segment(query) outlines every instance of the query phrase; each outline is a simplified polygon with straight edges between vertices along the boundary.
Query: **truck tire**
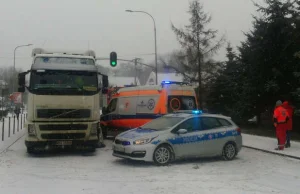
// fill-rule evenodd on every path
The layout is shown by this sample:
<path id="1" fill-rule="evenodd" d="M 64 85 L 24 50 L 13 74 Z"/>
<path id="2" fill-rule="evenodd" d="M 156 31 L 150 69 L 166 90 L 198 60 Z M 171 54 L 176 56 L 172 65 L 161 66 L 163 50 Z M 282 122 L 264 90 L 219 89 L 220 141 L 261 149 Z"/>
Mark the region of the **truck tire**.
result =
<path id="1" fill-rule="evenodd" d="M 30 154 L 34 154 L 35 152 L 35 151 L 34 147 L 27 147 L 27 153 Z"/>

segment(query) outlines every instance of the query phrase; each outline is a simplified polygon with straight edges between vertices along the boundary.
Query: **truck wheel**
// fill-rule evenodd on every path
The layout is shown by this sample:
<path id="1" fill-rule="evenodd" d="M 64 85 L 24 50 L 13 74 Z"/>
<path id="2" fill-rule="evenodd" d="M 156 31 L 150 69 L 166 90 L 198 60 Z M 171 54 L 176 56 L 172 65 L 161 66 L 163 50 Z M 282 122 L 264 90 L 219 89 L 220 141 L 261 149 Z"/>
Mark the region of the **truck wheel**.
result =
<path id="1" fill-rule="evenodd" d="M 96 147 L 95 146 L 91 146 L 86 149 L 86 153 L 94 153 L 96 151 Z"/>
<path id="2" fill-rule="evenodd" d="M 35 151 L 34 147 L 27 147 L 27 153 L 30 154 L 34 154 L 35 152 Z"/>

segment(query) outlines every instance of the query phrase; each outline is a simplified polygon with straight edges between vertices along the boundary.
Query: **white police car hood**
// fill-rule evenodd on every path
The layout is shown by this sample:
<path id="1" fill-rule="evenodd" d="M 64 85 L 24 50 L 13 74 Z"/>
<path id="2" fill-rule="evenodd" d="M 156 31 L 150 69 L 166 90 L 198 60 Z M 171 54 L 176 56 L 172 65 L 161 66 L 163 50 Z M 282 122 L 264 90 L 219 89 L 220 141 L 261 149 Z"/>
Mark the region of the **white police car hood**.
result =
<path id="1" fill-rule="evenodd" d="M 122 133 L 117 136 L 117 138 L 125 139 L 130 140 L 134 140 L 148 138 L 152 138 L 157 137 L 157 136 L 166 132 L 165 130 L 161 131 L 154 130 L 152 129 L 142 128 L 138 127 L 140 128 L 135 128 L 128 131 Z"/>

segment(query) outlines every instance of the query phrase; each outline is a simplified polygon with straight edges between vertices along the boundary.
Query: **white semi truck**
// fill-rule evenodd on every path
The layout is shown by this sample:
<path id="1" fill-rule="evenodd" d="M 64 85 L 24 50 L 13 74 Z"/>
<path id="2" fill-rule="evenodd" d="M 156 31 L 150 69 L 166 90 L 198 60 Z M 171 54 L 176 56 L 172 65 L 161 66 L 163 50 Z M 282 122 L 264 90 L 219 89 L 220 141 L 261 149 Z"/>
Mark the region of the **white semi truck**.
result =
<path id="1" fill-rule="evenodd" d="M 100 73 L 96 65 L 96 59 L 95 52 L 91 50 L 80 52 L 50 50 L 35 48 L 32 52 L 33 62 L 30 70 L 19 74 L 19 92 L 28 92 L 27 112 L 28 112 L 25 127 L 28 131 L 25 143 L 28 153 L 32 153 L 52 147 L 68 147 L 83 148 L 92 151 L 103 141 L 102 132 L 99 126 L 100 116 L 100 96 L 107 91 L 108 84 L 108 80 L 107 76 Z M 29 76 L 29 82 L 25 81 L 27 73 Z"/>

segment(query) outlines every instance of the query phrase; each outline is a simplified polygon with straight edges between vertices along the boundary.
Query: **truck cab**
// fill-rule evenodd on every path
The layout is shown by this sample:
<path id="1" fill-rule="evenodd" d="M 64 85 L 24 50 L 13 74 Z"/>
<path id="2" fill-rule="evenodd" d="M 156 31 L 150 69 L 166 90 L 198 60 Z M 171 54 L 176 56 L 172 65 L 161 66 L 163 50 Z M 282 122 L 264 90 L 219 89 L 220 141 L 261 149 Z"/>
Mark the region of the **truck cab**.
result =
<path id="1" fill-rule="evenodd" d="M 27 111 L 28 113 L 25 127 L 28 131 L 25 142 L 29 154 L 40 149 L 46 149 L 49 147 L 65 147 L 88 148 L 94 151 L 97 145 L 102 138 L 99 125 L 100 109 L 100 96 L 108 86 L 107 76 L 103 75 L 99 73 L 95 63 L 96 59 L 95 52 L 90 50 L 81 52 L 49 50 L 37 48 L 32 51 L 33 62 L 30 70 L 19 74 L 19 92 L 25 92 L 25 88 L 28 93 Z M 29 83 L 25 84 L 26 75 L 29 75 Z"/>

